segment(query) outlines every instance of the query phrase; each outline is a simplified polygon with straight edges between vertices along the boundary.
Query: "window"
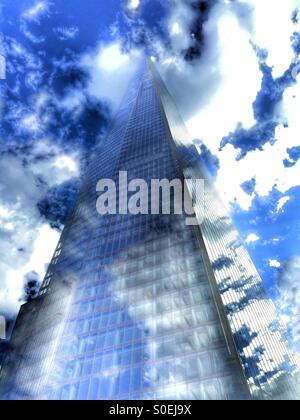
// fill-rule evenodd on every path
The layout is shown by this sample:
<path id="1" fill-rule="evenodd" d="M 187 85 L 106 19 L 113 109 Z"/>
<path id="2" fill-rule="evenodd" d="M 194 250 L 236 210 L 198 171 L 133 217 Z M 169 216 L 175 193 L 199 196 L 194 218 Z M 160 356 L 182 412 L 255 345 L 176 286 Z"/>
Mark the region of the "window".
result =
<path id="1" fill-rule="evenodd" d="M 120 376 L 119 387 L 119 394 L 126 394 L 129 392 L 130 384 L 130 370 L 126 370 L 122 372 L 121 372 Z"/>
<path id="2" fill-rule="evenodd" d="M 79 386 L 78 399 L 81 400 L 87 400 L 89 388 L 89 380 L 83 382 L 81 382 Z"/>

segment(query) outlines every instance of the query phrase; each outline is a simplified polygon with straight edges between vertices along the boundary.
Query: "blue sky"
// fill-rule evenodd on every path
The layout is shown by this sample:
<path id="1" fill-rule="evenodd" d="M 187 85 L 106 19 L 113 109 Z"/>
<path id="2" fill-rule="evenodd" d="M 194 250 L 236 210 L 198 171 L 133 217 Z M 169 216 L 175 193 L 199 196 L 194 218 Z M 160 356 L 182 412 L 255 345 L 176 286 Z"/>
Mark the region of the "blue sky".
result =
<path id="1" fill-rule="evenodd" d="M 300 0 L 215 0 L 207 1 L 185 0 L 64 0 L 17 0 L 1 0 L 1 24 L 0 53 L 7 59 L 6 80 L 1 80 L 0 203 L 0 312 L 14 318 L 20 304 L 28 297 L 28 283 L 34 289 L 43 275 L 61 231 L 68 211 L 78 191 L 80 177 L 95 144 L 103 138 L 140 53 L 144 52 L 156 58 L 157 65 L 184 118 L 192 137 L 203 142 L 202 149 L 215 165 L 214 174 L 216 184 L 224 201 L 231 209 L 235 222 L 270 293 L 276 301 L 283 318 L 294 332 L 294 341 L 298 342 L 300 251 L 299 201 L 300 197 L 300 150 L 299 129 L 300 85 L 297 81 L 300 47 Z"/>

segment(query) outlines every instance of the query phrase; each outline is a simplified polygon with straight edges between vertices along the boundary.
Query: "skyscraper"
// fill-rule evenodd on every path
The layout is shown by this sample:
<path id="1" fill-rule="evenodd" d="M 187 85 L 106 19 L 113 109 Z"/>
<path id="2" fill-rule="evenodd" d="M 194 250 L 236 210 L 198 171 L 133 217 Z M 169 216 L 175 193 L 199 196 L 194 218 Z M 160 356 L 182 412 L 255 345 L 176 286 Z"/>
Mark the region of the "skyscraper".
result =
<path id="1" fill-rule="evenodd" d="M 3 399 L 233 399 L 295 397 L 297 375 L 300 364 L 297 356 L 290 352 L 285 341 L 283 329 L 276 317 L 275 308 L 267 296 L 260 278 L 210 180 L 195 148 L 192 144 L 171 98 L 153 65 L 150 61 L 141 65 L 130 84 L 106 138 L 97 148 L 83 181 L 80 195 L 66 225 L 43 283 L 38 298 L 21 308 L 1 376 L 0 394 Z M 170 214 L 162 214 L 163 197 L 158 198 L 158 212 L 141 211 L 136 214 L 129 213 L 122 203 L 128 183 L 119 183 L 121 173 L 126 173 L 128 181 L 143 180 L 149 185 L 153 179 L 179 180 L 186 183 L 189 199 L 193 203 L 195 223 L 187 224 L 186 214 L 175 213 L 176 202 L 172 204 Z M 119 210 L 116 214 L 98 215 L 96 204 L 99 197 L 98 182 L 105 179 L 116 183 L 116 196 L 107 191 L 108 196 Z M 205 201 L 195 191 L 195 179 L 205 179 Z"/>

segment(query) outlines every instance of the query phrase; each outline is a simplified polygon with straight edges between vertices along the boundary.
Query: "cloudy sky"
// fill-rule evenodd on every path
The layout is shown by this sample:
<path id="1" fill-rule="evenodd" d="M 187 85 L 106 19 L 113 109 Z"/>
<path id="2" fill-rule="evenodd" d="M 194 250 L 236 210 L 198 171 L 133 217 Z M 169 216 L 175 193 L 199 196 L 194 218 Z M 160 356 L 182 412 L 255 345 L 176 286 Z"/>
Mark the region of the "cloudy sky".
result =
<path id="1" fill-rule="evenodd" d="M 42 277 L 56 245 L 68 211 L 78 191 L 80 178 L 95 144 L 102 140 L 141 53 L 154 57 L 161 73 L 183 116 L 193 139 L 203 142 L 202 148 L 212 168 L 217 187 L 231 211 L 243 239 L 283 317 L 290 324 L 295 343 L 300 342 L 300 332 L 298 326 L 300 299 L 300 203 L 300 117 L 300 0 L 108 0 L 17 0 L 0 0 L 1 23 L 0 54 L 6 58 L 6 80 L 0 80 L 1 97 L 0 166 L 0 314 L 13 318 L 22 302 L 31 294 Z"/>

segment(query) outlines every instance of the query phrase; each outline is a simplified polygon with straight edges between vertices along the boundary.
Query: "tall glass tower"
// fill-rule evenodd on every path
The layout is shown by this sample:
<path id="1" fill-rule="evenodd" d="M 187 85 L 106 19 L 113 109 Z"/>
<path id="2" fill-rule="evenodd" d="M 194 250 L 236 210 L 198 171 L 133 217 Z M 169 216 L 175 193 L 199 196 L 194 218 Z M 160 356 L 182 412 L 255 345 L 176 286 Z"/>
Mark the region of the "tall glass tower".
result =
<path id="1" fill-rule="evenodd" d="M 300 364 L 297 356 L 289 351 L 273 305 L 266 294 L 261 280 L 210 180 L 173 103 L 153 64 L 149 62 L 141 64 L 130 84 L 106 138 L 98 147 L 84 178 L 80 195 L 66 225 L 41 288 L 39 297 L 21 308 L 1 375 L 0 395 L 2 399 L 213 399 L 292 398 L 296 397 L 297 375 Z M 128 214 L 122 200 L 127 184 L 119 185 L 119 173 L 127 171 L 128 181 L 141 179 L 150 184 L 153 179 L 180 180 L 187 185 L 188 197 L 193 205 L 195 222 L 191 225 L 186 223 L 186 216 L 175 213 L 176 202 L 172 204 L 170 214 L 162 214 L 163 200 L 161 195 L 155 214 L 142 210 L 136 214 Z M 96 187 L 100 178 L 116 181 L 117 214 L 98 215 L 96 204 L 99 194 Z M 195 179 L 205 179 L 205 207 L 195 190 Z"/>

